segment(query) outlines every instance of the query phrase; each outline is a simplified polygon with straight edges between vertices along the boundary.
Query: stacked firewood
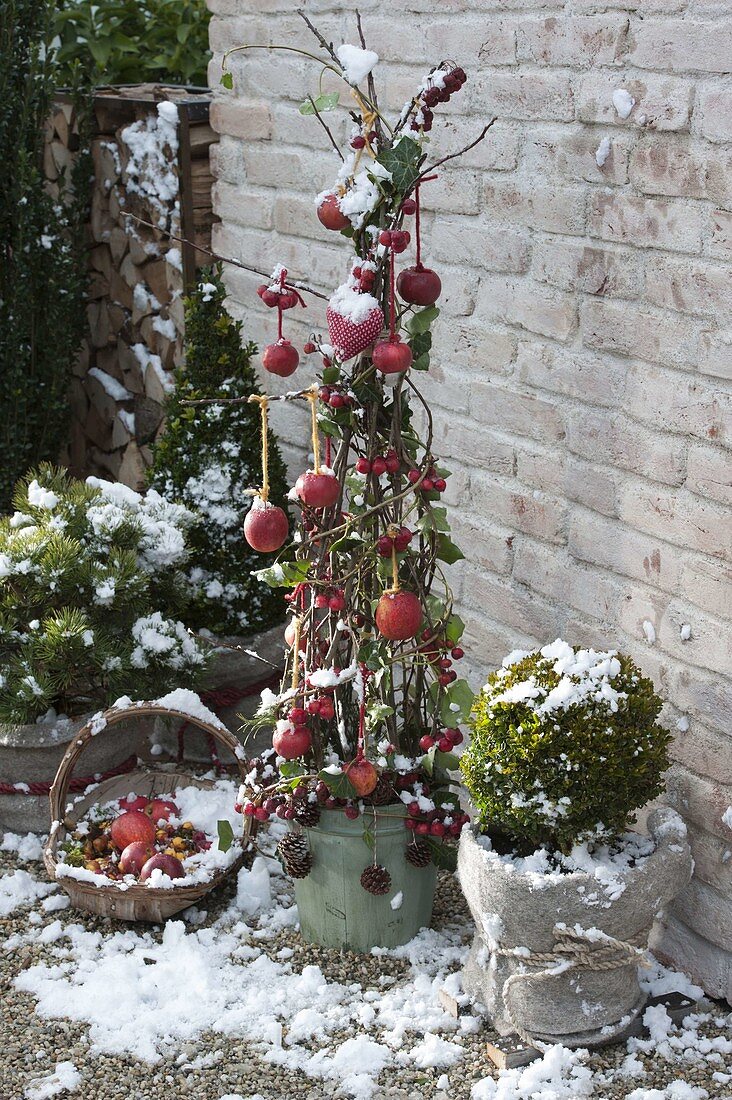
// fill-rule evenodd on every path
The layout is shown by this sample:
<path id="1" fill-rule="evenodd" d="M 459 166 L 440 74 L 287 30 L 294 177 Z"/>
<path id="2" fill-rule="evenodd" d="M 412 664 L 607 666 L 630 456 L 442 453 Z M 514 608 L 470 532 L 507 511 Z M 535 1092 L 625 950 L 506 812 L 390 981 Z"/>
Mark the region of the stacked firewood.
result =
<path id="1" fill-rule="evenodd" d="M 93 176 L 88 232 L 89 244 L 88 333 L 75 366 L 71 392 L 72 423 L 67 462 L 77 476 L 96 474 L 140 489 L 152 456 L 150 447 L 163 428 L 163 402 L 173 386 L 173 370 L 181 364 L 184 327 L 183 295 L 195 279 L 195 268 L 209 259 L 204 254 L 171 238 L 170 233 L 209 249 L 212 221 L 209 147 L 216 137 L 208 122 L 209 95 L 149 85 L 102 91 L 95 95 L 92 144 Z M 72 103 L 60 100 L 48 122 L 44 166 L 51 190 L 57 192 L 72 167 L 80 142 Z"/>

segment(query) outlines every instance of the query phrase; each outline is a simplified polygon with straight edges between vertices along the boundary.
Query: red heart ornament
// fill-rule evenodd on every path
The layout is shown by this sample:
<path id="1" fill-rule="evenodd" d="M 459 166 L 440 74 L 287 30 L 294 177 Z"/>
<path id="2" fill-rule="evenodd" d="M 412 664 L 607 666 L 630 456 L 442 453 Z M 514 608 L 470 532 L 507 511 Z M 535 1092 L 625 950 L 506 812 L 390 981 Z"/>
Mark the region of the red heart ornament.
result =
<path id="1" fill-rule="evenodd" d="M 382 311 L 377 305 L 369 311 L 363 320 L 356 322 L 341 313 L 330 304 L 326 312 L 327 324 L 330 342 L 342 361 L 349 360 L 369 347 L 381 332 L 384 324 L 384 316 Z"/>

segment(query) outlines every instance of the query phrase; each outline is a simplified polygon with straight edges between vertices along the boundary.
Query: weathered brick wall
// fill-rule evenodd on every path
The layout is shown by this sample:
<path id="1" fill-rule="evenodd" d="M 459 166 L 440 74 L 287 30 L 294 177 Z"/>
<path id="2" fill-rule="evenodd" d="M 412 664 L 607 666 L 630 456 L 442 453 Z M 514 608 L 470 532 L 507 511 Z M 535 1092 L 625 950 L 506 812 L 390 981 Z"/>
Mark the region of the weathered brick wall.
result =
<path id="1" fill-rule="evenodd" d="M 568 12 L 560 0 L 408 0 L 398 8 L 384 0 L 360 2 L 388 109 L 398 111 L 430 61 L 453 55 L 468 70 L 470 83 L 440 113 L 433 132 L 435 153 L 466 143 L 493 113 L 499 117 L 487 140 L 425 189 L 427 254 L 446 287 L 435 362 L 424 388 L 436 411 L 437 445 L 454 471 L 449 492 L 454 528 L 469 560 L 454 571 L 477 677 L 510 649 L 556 638 L 624 648 L 651 674 L 668 702 L 665 716 L 677 734 L 669 797 L 690 823 L 696 867 L 695 881 L 668 918 L 662 944 L 715 994 L 732 997 L 732 830 L 721 818 L 732 801 L 732 492 L 730 474 L 732 346 L 732 20 L 725 0 L 575 0 Z M 291 54 L 250 53 L 233 59 L 234 93 L 221 93 L 211 117 L 222 138 L 214 150 L 215 206 L 223 221 L 214 234 L 217 249 L 267 270 L 276 259 L 324 290 L 342 281 L 347 257 L 315 219 L 311 198 L 332 180 L 337 164 L 317 123 L 297 115 L 296 102 L 317 82 L 317 69 Z M 220 51 L 244 41 L 313 45 L 288 0 L 212 0 L 212 84 L 218 85 Z M 258 279 L 229 268 L 229 290 L 255 339 L 271 336 L 274 324 L 253 293 Z M 354 41 L 353 5 L 318 0 L 307 8 L 329 39 Z M 289 418 L 279 423 L 298 471 L 305 432 Z M 637 100 L 627 120 L 620 117 L 612 93 L 623 87 Z M 611 145 L 602 168 L 594 157 L 604 137 Z M 310 324 L 323 326 L 322 310 L 309 308 Z"/>

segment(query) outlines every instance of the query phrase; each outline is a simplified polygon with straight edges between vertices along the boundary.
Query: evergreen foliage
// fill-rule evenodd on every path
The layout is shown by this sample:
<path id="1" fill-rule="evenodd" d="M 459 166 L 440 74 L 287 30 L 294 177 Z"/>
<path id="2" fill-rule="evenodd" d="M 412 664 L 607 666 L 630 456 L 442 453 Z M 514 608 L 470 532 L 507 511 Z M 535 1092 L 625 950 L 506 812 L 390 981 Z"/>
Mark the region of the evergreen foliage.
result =
<path id="1" fill-rule="evenodd" d="M 166 617 L 184 606 L 187 589 L 181 571 L 186 559 L 185 534 L 196 519 L 183 508 L 165 501 L 153 490 L 144 497 L 123 486 L 91 478 L 85 482 L 74 480 L 66 473 L 45 464 L 19 482 L 14 495 L 15 514 L 0 519 L 0 722 L 30 722 L 50 710 L 74 716 L 128 694 L 136 698 L 156 697 L 177 686 L 187 686 L 204 661 L 203 653 L 181 623 Z"/>
<path id="2" fill-rule="evenodd" d="M 205 0 L 58 0 L 58 11 L 54 24 L 54 31 L 60 39 L 59 60 L 64 78 L 68 80 L 76 61 L 80 60 L 92 85 L 154 82 L 207 85 L 206 65 L 210 55 L 208 39 L 209 12 Z"/>
<path id="3" fill-rule="evenodd" d="M 188 619 L 196 628 L 206 628 L 220 635 L 237 634 L 270 626 L 284 616 L 280 594 L 259 584 L 250 573 L 274 560 L 274 555 L 259 555 L 248 546 L 241 530 L 252 499 L 245 491 L 261 483 L 260 413 L 258 404 L 209 405 L 195 408 L 184 404 L 187 400 L 218 397 L 242 398 L 261 393 L 251 361 L 257 347 L 250 342 L 242 345 L 241 323 L 233 320 L 224 307 L 225 292 L 219 269 L 204 271 L 195 293 L 186 300 L 185 329 L 185 365 L 176 374 L 176 389 L 167 403 L 167 429 L 157 444 L 148 482 L 169 500 L 175 500 L 198 512 L 204 521 L 190 534 L 191 551 L 186 571 L 192 590 Z M 269 470 L 273 497 L 280 501 L 287 493 L 285 467 L 271 431 L 269 435 Z"/>
<path id="4" fill-rule="evenodd" d="M 0 508 L 7 509 L 15 481 L 29 466 L 45 459 L 56 459 L 66 436 L 70 369 L 82 337 L 85 319 L 83 293 L 86 281 L 86 258 L 83 249 L 83 230 L 90 162 L 86 154 L 78 157 L 73 180 L 60 180 L 61 199 L 57 203 L 46 190 L 42 168 L 44 125 L 50 109 L 57 74 L 54 53 L 49 49 L 55 5 L 52 0 L 5 0 L 0 6 L 0 153 L 4 167 L 0 175 L 0 452 L 4 458 L 0 470 Z"/>
<path id="5" fill-rule="evenodd" d="M 494 672 L 476 700 L 471 721 L 474 737 L 460 761 L 463 775 L 483 827 L 502 831 L 528 851 L 541 844 L 567 853 L 578 841 L 614 839 L 632 824 L 633 812 L 661 793 L 664 785 L 663 773 L 669 766 L 670 735 L 656 720 L 663 704 L 651 684 L 628 656 L 582 650 L 559 641 L 536 652 L 514 655 L 515 661 Z"/>

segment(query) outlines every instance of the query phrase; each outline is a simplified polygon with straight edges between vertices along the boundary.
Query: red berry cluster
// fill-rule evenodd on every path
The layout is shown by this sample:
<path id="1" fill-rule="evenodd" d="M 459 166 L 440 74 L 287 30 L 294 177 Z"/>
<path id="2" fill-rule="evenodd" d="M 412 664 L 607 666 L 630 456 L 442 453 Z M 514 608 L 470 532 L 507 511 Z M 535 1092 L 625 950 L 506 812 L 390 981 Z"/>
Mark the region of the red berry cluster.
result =
<path id="1" fill-rule="evenodd" d="M 376 279 L 376 274 L 375 267 L 372 263 L 369 267 L 365 263 L 362 265 L 357 265 L 353 267 L 351 274 L 354 280 L 358 280 L 358 288 L 360 292 L 370 292 L 374 287 Z"/>
<path id="2" fill-rule="evenodd" d="M 392 548 L 399 552 L 406 550 L 413 537 L 414 533 L 404 526 L 397 528 L 390 528 L 385 535 L 379 537 L 377 541 L 377 551 L 380 556 L 385 557 L 390 557 L 392 553 Z"/>
<path id="3" fill-rule="evenodd" d="M 350 145 L 352 149 L 357 150 L 365 148 L 367 143 L 371 144 L 378 139 L 378 135 L 376 131 L 371 131 L 366 138 L 362 134 L 358 134 L 351 138 Z"/>
<path id="4" fill-rule="evenodd" d="M 341 612 L 347 607 L 343 590 L 339 588 L 329 588 L 324 591 L 321 591 L 316 594 L 314 600 L 314 606 L 318 609 L 327 609 L 333 612 Z"/>
<path id="5" fill-rule="evenodd" d="M 467 814 L 460 812 L 456 812 L 454 806 L 450 803 L 425 812 L 420 809 L 420 804 L 416 801 L 408 805 L 408 816 L 405 820 L 405 827 L 419 836 L 430 836 L 438 838 L 459 836 L 464 824 L 470 820 Z"/>
<path id="6" fill-rule="evenodd" d="M 404 252 L 410 243 L 411 236 L 408 230 L 383 230 L 379 236 L 379 241 L 381 245 L 391 249 L 395 253 L 400 253 Z"/>
<path id="7" fill-rule="evenodd" d="M 423 751 L 428 752 L 435 744 L 441 752 L 451 752 L 453 748 L 464 740 L 462 732 L 457 728 L 447 728 L 442 731 L 442 733 L 435 736 L 428 734 L 423 735 L 419 742 L 419 744 Z"/>
<path id="8" fill-rule="evenodd" d="M 385 455 L 377 455 L 371 460 L 365 457 L 361 457 L 357 460 L 355 468 L 358 473 L 365 475 L 372 473 L 376 476 L 379 477 L 385 473 L 394 474 L 398 473 L 401 465 L 399 457 L 394 449 L 389 449 Z"/>
<path id="9" fill-rule="evenodd" d="M 439 104 L 448 102 L 452 94 L 460 90 L 468 78 L 461 67 L 456 67 L 442 75 L 442 70 L 438 70 L 441 80 L 435 82 L 434 75 L 432 85 L 423 91 L 419 98 L 419 109 L 411 124 L 411 129 L 415 131 L 423 130 L 427 132 L 432 128 L 433 114 L 432 108 Z"/>
<path id="10" fill-rule="evenodd" d="M 320 387 L 318 394 L 321 401 L 331 408 L 336 409 L 349 407 L 354 404 L 354 398 L 335 387 L 325 385 Z"/>
<path id="11" fill-rule="evenodd" d="M 451 647 L 445 638 L 433 638 L 431 628 L 425 628 L 422 634 L 422 640 L 424 644 L 420 647 L 420 652 L 433 666 L 441 686 L 446 687 L 457 679 L 457 674 L 452 667 L 454 661 L 462 659 L 464 652 L 462 648 L 458 646 Z M 449 649 L 450 657 L 446 656 Z"/>
<path id="12" fill-rule="evenodd" d="M 324 720 L 330 720 L 334 718 L 335 714 L 335 709 L 332 696 L 328 695 L 322 695 L 314 698 L 308 701 L 307 708 L 308 713 Z"/>
<path id="13" fill-rule="evenodd" d="M 433 492 L 441 493 L 445 491 L 447 486 L 445 479 L 438 475 L 436 468 L 431 465 L 427 470 L 424 477 L 418 487 L 421 492 Z M 414 468 L 408 472 L 407 476 L 410 483 L 415 484 L 419 481 L 422 474 L 421 470 Z"/>

